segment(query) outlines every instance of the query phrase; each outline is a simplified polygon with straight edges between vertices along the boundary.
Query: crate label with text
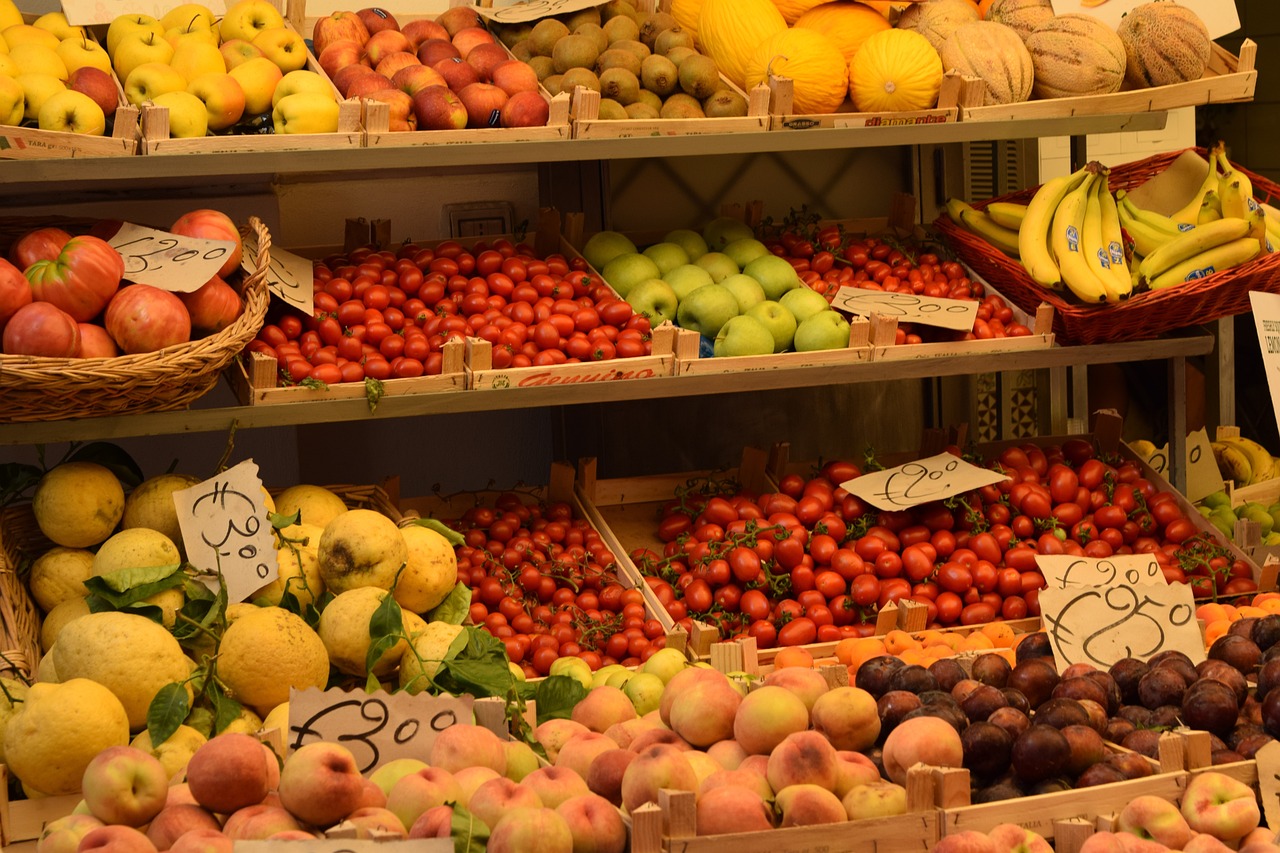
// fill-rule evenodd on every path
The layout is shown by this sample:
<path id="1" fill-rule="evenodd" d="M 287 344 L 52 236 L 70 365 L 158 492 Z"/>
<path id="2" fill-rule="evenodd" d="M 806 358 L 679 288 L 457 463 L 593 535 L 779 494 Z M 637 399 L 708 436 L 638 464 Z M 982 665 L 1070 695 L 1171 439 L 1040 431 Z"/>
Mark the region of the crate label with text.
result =
<path id="1" fill-rule="evenodd" d="M 1255 753 L 1260 794 L 1265 816 L 1265 826 L 1280 826 L 1280 742 L 1272 740 Z"/>
<path id="2" fill-rule="evenodd" d="M 526 2 L 503 6 L 495 6 L 491 8 L 475 5 L 474 10 L 483 18 L 499 23 L 519 23 L 535 21 L 545 17 L 565 14 L 599 6 L 602 0 L 526 0 Z"/>
<path id="3" fill-rule="evenodd" d="M 961 300 L 945 298 L 933 298 L 915 294 L 875 290 L 846 286 L 841 286 L 832 301 L 832 307 L 858 316 L 870 318 L 873 314 L 894 319 L 901 323 L 909 322 L 961 331 L 970 331 L 977 316 L 978 302 L 974 300 Z"/>
<path id="4" fill-rule="evenodd" d="M 1194 503 L 1215 492 L 1223 489 L 1223 477 L 1217 465 L 1206 429 L 1201 428 L 1188 434 L 1186 448 L 1187 455 L 1186 496 L 1188 500 Z"/>
<path id="5" fill-rule="evenodd" d="M 274 536 L 263 506 L 265 495 L 255 462 L 247 460 L 191 488 L 173 493 L 187 559 L 201 571 L 200 580 L 214 592 L 219 588 L 219 571 L 226 585 L 229 603 L 242 602 L 256 591 L 279 576 Z"/>
<path id="6" fill-rule="evenodd" d="M 1184 584 L 1145 585 L 1056 589 L 1047 587 L 1040 591 L 1039 600 L 1044 628 L 1054 652 L 1055 662 L 1060 672 L 1074 663 L 1089 663 L 1104 670 L 1123 658 L 1132 657 L 1145 661 L 1159 652 L 1172 649 L 1185 652 L 1195 664 L 1205 659 L 1205 650 L 1195 613 L 1195 605 L 1190 587 Z"/>
<path id="7" fill-rule="evenodd" d="M 111 23 L 118 16 L 127 15 L 146 14 L 159 19 L 178 5 L 178 0 L 61 0 L 61 9 L 66 16 L 68 23 L 74 26 Z M 206 6 L 217 18 L 222 18 L 226 8 L 225 0 L 203 0 L 202 5 Z"/>
<path id="8" fill-rule="evenodd" d="M 1271 294 L 1252 290 L 1249 295 L 1264 367 L 1274 412 L 1280 421 L 1280 294 Z"/>
<path id="9" fill-rule="evenodd" d="M 125 222 L 107 242 L 120 253 L 124 261 L 124 280 L 146 284 L 169 291 L 187 293 L 197 290 L 215 276 L 237 244 L 231 241 L 206 239 L 179 235 Z"/>
<path id="10" fill-rule="evenodd" d="M 842 488 L 881 509 L 888 510 L 905 509 L 935 500 L 941 500 L 1008 479 L 1006 475 L 975 466 L 953 454 L 944 452 L 932 457 L 911 462 L 894 468 L 868 473 L 840 484 Z"/>
<path id="11" fill-rule="evenodd" d="M 373 839 L 365 838 L 323 837 L 314 839 L 281 841 L 277 840 L 235 840 L 234 847 L 236 853 L 453 853 L 455 848 L 451 838 L 416 839 L 386 838 Z"/>
<path id="12" fill-rule="evenodd" d="M 1082 587 L 1145 584 L 1167 584 L 1167 580 L 1157 561 L 1149 555 L 1137 554 L 1122 554 L 1104 558 L 1092 558 L 1067 555 L 1036 555 L 1036 562 L 1049 588 L 1064 589 Z"/>
<path id="13" fill-rule="evenodd" d="M 348 692 L 339 689 L 321 690 L 310 688 L 301 691 L 292 690 L 290 695 L 289 726 L 285 741 L 289 750 L 295 750 L 310 742 L 325 741 L 340 743 L 352 752 L 362 773 L 366 773 L 380 765 L 397 758 L 415 758 L 428 761 L 436 734 L 458 723 L 471 723 L 473 719 L 473 697 L 377 692 L 370 694 L 360 690 Z"/>
<path id="14" fill-rule="evenodd" d="M 274 246 L 270 247 L 268 268 L 264 277 L 269 291 L 309 317 L 314 311 L 313 265 L 312 261 Z M 255 271 L 254 259 L 257 254 L 257 243 L 253 235 L 243 239 L 244 249 L 242 267 L 248 274 Z"/>

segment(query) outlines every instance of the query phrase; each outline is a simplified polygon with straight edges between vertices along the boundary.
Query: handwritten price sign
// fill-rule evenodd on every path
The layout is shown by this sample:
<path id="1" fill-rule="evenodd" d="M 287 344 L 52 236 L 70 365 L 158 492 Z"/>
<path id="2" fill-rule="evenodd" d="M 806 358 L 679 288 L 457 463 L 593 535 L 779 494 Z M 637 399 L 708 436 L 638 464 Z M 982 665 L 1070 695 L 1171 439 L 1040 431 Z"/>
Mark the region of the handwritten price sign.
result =
<path id="1" fill-rule="evenodd" d="M 211 240 L 177 235 L 126 222 L 108 242 L 121 254 L 125 263 L 124 278 L 135 283 L 143 283 L 174 292 L 193 292 L 206 283 L 218 272 L 236 245 L 231 241 Z"/>
<path id="2" fill-rule="evenodd" d="M 217 591 L 219 583 L 217 572 L 221 572 L 230 602 L 242 602 L 257 590 L 279 576 L 274 538 L 262 505 L 264 495 L 256 464 L 249 459 L 230 469 L 191 488 L 175 492 L 174 499 L 186 553 L 191 563 L 209 574 L 200 578 L 211 589 Z"/>
<path id="3" fill-rule="evenodd" d="M 1280 742 L 1272 741 L 1261 748 L 1255 755 L 1260 790 L 1267 826 L 1280 826 Z"/>
<path id="4" fill-rule="evenodd" d="M 896 319 L 899 323 L 910 322 L 962 331 L 971 331 L 977 314 L 978 303 L 973 300 L 960 300 L 945 298 L 933 298 L 914 294 L 873 290 L 844 286 L 839 289 L 832 301 L 832 307 L 863 317 L 870 317 L 873 313 Z"/>
<path id="5" fill-rule="evenodd" d="M 1084 662 L 1105 669 L 1126 656 L 1146 660 L 1161 651 L 1175 649 L 1184 652 L 1196 663 L 1205 659 L 1203 642 L 1195 616 L 1195 606 L 1190 587 L 1184 584 L 1168 585 L 1146 585 L 1057 589 L 1047 587 L 1041 591 L 1039 601 L 1046 631 L 1060 672 L 1072 664 Z"/>
<path id="6" fill-rule="evenodd" d="M 417 758 L 426 761 L 437 733 L 459 723 L 470 723 L 473 719 L 473 697 L 432 696 L 424 694 L 347 692 L 337 689 L 322 691 L 310 687 L 304 691 L 291 690 L 289 712 L 289 731 L 285 740 L 290 751 L 314 741 L 340 742 L 352 752 L 363 774 L 394 758 Z"/>
<path id="7" fill-rule="evenodd" d="M 1194 503 L 1210 494 L 1223 488 L 1223 478 L 1215 460 L 1207 432 L 1203 427 L 1187 435 L 1187 498 Z"/>
<path id="8" fill-rule="evenodd" d="M 312 261 L 272 245 L 270 252 L 269 264 L 266 273 L 266 281 L 269 291 L 308 316 L 313 313 L 313 265 Z M 249 274 L 256 270 L 254 262 L 258 249 L 256 239 L 250 236 L 243 239 L 244 249 L 242 266 Z"/>
<path id="9" fill-rule="evenodd" d="M 601 0 L 529 0 L 518 4 L 507 6 L 488 8 L 478 6 L 473 8 L 480 16 L 499 23 L 513 23 L 537 20 L 544 17 L 569 13 L 602 5 Z"/>
<path id="10" fill-rule="evenodd" d="M 1082 587 L 1148 584 L 1167 584 L 1167 580 L 1155 559 L 1147 555 L 1133 554 L 1129 555 L 1117 555 L 1107 558 L 1085 558 L 1066 555 L 1037 555 L 1036 560 L 1048 586 L 1057 589 L 1077 588 Z"/>
<path id="11" fill-rule="evenodd" d="M 843 488 L 879 508 L 887 510 L 905 509 L 932 501 L 943 499 L 1007 479 L 1005 475 L 975 466 L 952 454 L 944 452 L 935 456 L 905 464 L 898 467 L 866 474 L 841 484 Z"/>

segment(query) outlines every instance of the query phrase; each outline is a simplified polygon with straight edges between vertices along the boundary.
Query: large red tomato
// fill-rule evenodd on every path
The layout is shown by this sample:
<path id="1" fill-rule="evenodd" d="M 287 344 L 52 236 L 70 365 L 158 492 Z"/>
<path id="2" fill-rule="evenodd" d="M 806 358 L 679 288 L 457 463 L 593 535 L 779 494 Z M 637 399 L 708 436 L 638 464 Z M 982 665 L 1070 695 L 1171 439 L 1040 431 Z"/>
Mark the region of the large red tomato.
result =
<path id="1" fill-rule="evenodd" d="M 17 310 L 33 301 L 31 287 L 19 268 L 0 258 L 0 328 L 1 330 Z"/>
<path id="2" fill-rule="evenodd" d="M 224 279 L 240 268 L 242 255 L 242 246 L 239 231 L 235 224 L 226 214 L 214 209 L 197 209 L 182 215 L 169 229 L 171 233 L 204 239 L 233 241 L 235 245 L 225 263 L 219 269 L 217 274 Z"/>
<path id="3" fill-rule="evenodd" d="M 34 301 L 49 302 L 66 312 L 79 322 L 91 320 L 98 315 L 117 292 L 124 270 L 124 262 L 118 252 L 103 240 L 88 235 L 71 238 L 55 259 L 37 261 L 24 271 L 31 284 Z"/>
<path id="4" fill-rule="evenodd" d="M 5 326 L 0 344 L 6 354 L 70 358 L 76 356 L 79 348 L 79 330 L 75 320 L 62 310 L 47 302 L 32 302 L 18 310 Z"/>
<path id="5" fill-rule="evenodd" d="M 119 355 L 119 349 L 104 327 L 90 323 L 79 323 L 80 345 L 76 356 L 84 358 L 97 358 L 114 357 Z"/>
<path id="6" fill-rule="evenodd" d="M 227 327 L 241 315 L 242 304 L 236 291 L 219 276 L 215 276 L 194 292 L 177 294 L 190 313 L 192 329 L 208 334 L 215 333 Z"/>
<path id="7" fill-rule="evenodd" d="M 189 341 L 191 330 L 190 316 L 182 301 L 172 293 L 146 284 L 133 284 L 121 289 L 108 305 L 104 319 L 106 328 L 123 352 L 132 354 L 157 351 L 165 347 Z"/>
<path id="8" fill-rule="evenodd" d="M 32 264 L 41 260 L 51 260 L 57 257 L 65 245 L 71 238 L 71 234 L 62 229 L 54 227 L 45 227 L 31 230 L 19 237 L 9 249 L 9 260 L 20 269 L 24 270 Z"/>

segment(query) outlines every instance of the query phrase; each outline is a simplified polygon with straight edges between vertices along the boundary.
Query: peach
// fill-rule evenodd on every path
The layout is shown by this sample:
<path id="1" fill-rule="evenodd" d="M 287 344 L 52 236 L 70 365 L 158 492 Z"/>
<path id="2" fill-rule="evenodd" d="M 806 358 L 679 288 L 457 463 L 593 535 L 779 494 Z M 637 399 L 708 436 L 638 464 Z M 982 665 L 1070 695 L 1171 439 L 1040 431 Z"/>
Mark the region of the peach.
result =
<path id="1" fill-rule="evenodd" d="M 58 818 L 44 825 L 37 845 L 41 853 L 75 853 L 81 839 L 92 830 L 104 825 L 102 821 L 92 815 L 72 813 L 73 814 Z"/>
<path id="2" fill-rule="evenodd" d="M 351 812 L 343 822 L 344 826 L 355 827 L 358 838 L 375 840 L 391 836 L 407 839 L 407 829 L 395 814 L 386 808 L 364 807 Z"/>
<path id="3" fill-rule="evenodd" d="M 564 818 L 551 809 L 542 807 L 532 807 L 507 810 L 493 827 L 486 848 L 487 853 L 536 853 L 540 851 L 562 851 L 568 853 L 574 849 L 572 834 Z"/>
<path id="4" fill-rule="evenodd" d="M 172 784 L 168 787 L 165 806 L 167 807 L 186 804 L 199 805 L 191 794 L 189 785 L 185 782 L 180 783 Z"/>
<path id="5" fill-rule="evenodd" d="M 837 781 L 833 792 L 843 799 L 844 795 L 854 786 L 875 783 L 882 781 L 879 770 L 871 760 L 861 753 L 846 751 L 837 751 Z"/>
<path id="6" fill-rule="evenodd" d="M 241 733 L 224 733 L 211 738 L 194 752 L 187 766 L 186 779 L 191 795 L 197 803 L 215 813 L 231 813 L 243 807 L 261 802 L 270 789 L 271 771 L 261 743 L 250 735 Z M 274 756 L 270 763 L 275 764 Z"/>
<path id="7" fill-rule="evenodd" d="M 581 723 L 593 732 L 603 733 L 615 724 L 637 719 L 635 706 L 620 688 L 603 685 L 591 690 L 584 699 L 572 709 L 571 720 Z"/>
<path id="8" fill-rule="evenodd" d="M 763 686 L 747 695 L 742 701 L 735 716 L 733 728 L 734 737 L 748 754 L 768 754 L 790 734 L 807 729 L 809 725 L 809 712 L 803 701 L 798 696 L 784 688 L 776 686 Z"/>
<path id="9" fill-rule="evenodd" d="M 687 760 L 693 768 L 700 787 L 702 781 L 710 775 L 723 769 L 718 763 L 704 752 L 699 750 L 688 750 L 683 753 Z"/>
<path id="10" fill-rule="evenodd" d="M 427 767 L 403 777 L 394 784 L 388 794 L 386 807 L 395 814 L 405 827 L 412 827 L 420 815 L 432 808 L 446 803 L 459 802 L 463 795 L 462 788 L 452 773 L 436 767 Z"/>
<path id="11" fill-rule="evenodd" d="M 632 740 L 628 748 L 635 752 L 641 752 L 653 745 L 666 745 L 673 746 L 681 750 L 688 750 L 693 747 L 676 733 L 666 728 L 656 726 L 649 730 L 641 732 Z"/>
<path id="12" fill-rule="evenodd" d="M 589 793 L 569 798 L 554 808 L 556 812 L 564 821 L 571 832 L 574 853 L 623 853 L 627 848 L 627 830 L 620 813 L 614 805 L 598 795 Z"/>
<path id="13" fill-rule="evenodd" d="M 356 805 L 357 809 L 362 808 L 383 808 L 386 804 L 386 795 L 378 784 L 370 779 L 363 780 L 361 797 Z"/>
<path id="14" fill-rule="evenodd" d="M 763 684 L 782 687 L 797 695 L 811 712 L 819 697 L 829 692 L 830 688 L 824 676 L 816 669 L 792 666 L 774 670 L 765 677 Z"/>
<path id="15" fill-rule="evenodd" d="M 1191 830 L 1209 834 L 1224 842 L 1232 842 L 1243 838 L 1259 827 L 1261 815 L 1255 794 L 1250 786 L 1216 771 L 1209 771 L 1192 776 L 1183 795 L 1181 812 Z"/>
<path id="16" fill-rule="evenodd" d="M 820 696 L 811 708 L 811 721 L 813 729 L 822 733 L 837 750 L 860 751 L 867 749 L 875 744 L 881 731 L 881 722 L 875 697 L 865 690 L 855 687 L 846 686 L 834 689 Z"/>
<path id="17" fill-rule="evenodd" d="M 1011 823 L 1004 823 L 993 827 L 987 834 L 1003 853 L 1053 853 L 1053 847 L 1039 834 L 1019 825 Z M 905 813 L 905 793 L 904 791 L 903 808 Z"/>
<path id="18" fill-rule="evenodd" d="M 849 789 L 841 799 L 849 820 L 900 815 L 906 813 L 906 788 L 891 782 L 878 780 L 870 783 L 856 785 Z M 1037 851 L 1037 853 L 1049 853 L 1049 851 Z"/>
<path id="19" fill-rule="evenodd" d="M 256 804 L 240 809 L 228 816 L 222 828 L 223 833 L 232 840 L 263 840 L 279 832 L 302 829 L 297 819 L 282 807 Z"/>
<path id="20" fill-rule="evenodd" d="M 231 853 L 235 843 L 222 832 L 208 829 L 197 829 L 188 832 L 178 838 L 170 848 L 170 853 Z"/>
<path id="21" fill-rule="evenodd" d="M 962 767 L 963 751 L 960 736 L 950 724 L 940 718 L 923 716 L 904 720 L 890 732 L 883 745 L 883 761 L 886 774 L 891 782 L 905 784 L 908 768 L 920 762 L 935 766 Z"/>
<path id="22" fill-rule="evenodd" d="M 639 753 L 624 771 L 621 789 L 623 805 L 630 812 L 647 802 L 657 802 L 658 791 L 663 788 L 696 792 L 698 786 L 696 774 L 681 750 L 673 746 L 660 744 L 650 747 Z"/>
<path id="23" fill-rule="evenodd" d="M 1176 805 L 1154 795 L 1143 795 L 1130 800 L 1117 815 L 1117 825 L 1120 830 L 1145 839 L 1153 840 L 1172 849 L 1180 850 L 1192 838 L 1192 829 Z"/>
<path id="24" fill-rule="evenodd" d="M 755 773 L 759 775 L 763 778 L 767 778 L 768 755 L 760 754 L 747 756 L 740 764 L 738 769 Z"/>
<path id="25" fill-rule="evenodd" d="M 795 785 L 812 784 L 831 790 L 835 788 L 838 777 L 838 761 L 835 749 L 821 733 L 810 730 L 790 734 L 769 754 L 766 773 L 770 785 L 776 792 Z"/>
<path id="26" fill-rule="evenodd" d="M 147 827 L 146 834 L 159 851 L 167 851 L 179 837 L 194 829 L 210 829 L 221 832 L 222 825 L 212 813 L 197 805 L 177 805 L 166 807 L 159 812 Z"/>
<path id="27" fill-rule="evenodd" d="M 843 822 L 847 820 L 846 810 L 840 800 L 828 789 L 812 784 L 799 784 L 789 786 L 777 791 L 775 803 L 782 816 L 780 827 L 803 826 Z"/>
<path id="28" fill-rule="evenodd" d="M 364 780 L 351 752 L 339 744 L 324 742 L 315 742 L 304 745 L 289 756 L 281 773 L 279 788 L 280 800 L 285 809 L 306 823 L 316 826 L 330 826 L 340 821 L 357 808 L 364 792 Z"/>
<path id="29" fill-rule="evenodd" d="M 518 809 L 542 807 L 541 800 L 533 789 L 500 776 L 484 783 L 478 787 L 471 797 L 468 811 L 492 829 L 504 815 Z"/>
<path id="30" fill-rule="evenodd" d="M 745 832 L 758 832 L 771 829 L 773 825 L 771 810 L 759 793 L 749 788 L 735 785 L 725 785 L 706 792 L 698 799 L 696 809 L 696 829 L 698 835 L 715 835 Z"/>
<path id="31" fill-rule="evenodd" d="M 591 793 L 585 780 L 585 774 L 581 775 L 565 767 L 553 766 L 540 768 L 526 776 L 519 784 L 533 790 L 545 807 L 555 809 L 562 803 L 569 799 Z"/>
<path id="32" fill-rule="evenodd" d="M 566 768 L 576 773 L 585 780 L 592 761 L 601 754 L 615 748 L 616 744 L 613 740 L 599 733 L 587 731 L 571 738 L 562 746 L 553 762 L 554 766 Z"/>
<path id="33" fill-rule="evenodd" d="M 615 741 L 619 747 L 625 749 L 629 747 L 634 738 L 644 731 L 662 728 L 657 723 L 640 718 L 636 718 L 612 725 L 604 732 L 605 736 Z"/>
<path id="34" fill-rule="evenodd" d="M 626 768 L 635 758 L 637 754 L 626 749 L 618 748 L 600 753 L 590 764 L 586 778 L 589 790 L 603 797 L 616 806 L 621 804 L 621 784 Z"/>
<path id="35" fill-rule="evenodd" d="M 545 751 L 548 761 L 554 763 L 561 747 L 574 735 L 590 731 L 586 726 L 580 723 L 565 719 L 551 719 L 537 726 L 534 731 L 535 738 Z"/>
<path id="36" fill-rule="evenodd" d="M 489 766 L 499 774 L 506 773 L 506 748 L 496 734 L 482 726 L 472 725 L 454 725 L 437 734 L 431 750 L 430 765 L 454 772 L 470 766 Z"/>
<path id="37" fill-rule="evenodd" d="M 967 830 L 945 836 L 933 846 L 930 853 L 1000 853 L 992 839 L 984 833 L 972 830 Z M 1102 848 L 1094 853 L 1103 853 Z M 1097 833 L 1091 839 L 1097 837 Z"/>
<path id="38" fill-rule="evenodd" d="M 160 760 L 148 752 L 129 746 L 112 746 L 98 753 L 86 766 L 82 779 L 82 794 L 90 812 L 106 824 L 121 824 L 138 828 L 146 824 L 164 809 L 168 791 L 168 774 Z"/>
<path id="39" fill-rule="evenodd" d="M 398 758 L 380 765 L 367 777 L 372 781 L 383 791 L 384 795 L 389 794 L 390 790 L 399 779 L 411 773 L 416 772 L 428 766 L 426 762 L 413 758 Z"/>
<path id="40" fill-rule="evenodd" d="M 735 716 L 743 697 L 727 680 L 718 680 L 705 680 L 694 684 L 683 690 L 671 705 L 668 713 L 669 725 L 674 732 L 695 747 L 705 747 L 733 736 Z"/>
<path id="41" fill-rule="evenodd" d="M 471 795 L 479 785 L 494 778 L 498 778 L 500 774 L 489 767 L 472 767 L 462 769 L 453 775 L 461 790 L 461 796 L 457 801 L 465 808 Z"/>
<path id="42" fill-rule="evenodd" d="M 448 805 L 439 805 L 431 808 L 422 813 L 410 828 L 408 835 L 408 839 L 431 838 L 450 838 L 452 833 L 453 806 Z"/>
<path id="43" fill-rule="evenodd" d="M 295 830 L 283 830 L 269 836 L 264 840 L 273 841 L 296 841 L 313 840 L 317 837 L 316 833 L 301 829 Z"/>
<path id="44" fill-rule="evenodd" d="M 772 799 L 774 793 L 772 788 L 765 777 L 748 770 L 737 769 L 731 770 L 721 769 L 708 776 L 701 781 L 699 789 L 699 795 L 704 796 L 710 791 L 720 787 L 731 786 L 744 787 L 754 791 L 765 800 Z"/>
<path id="45" fill-rule="evenodd" d="M 732 770 L 737 768 L 748 755 L 735 739 L 726 739 L 713 744 L 706 749 L 707 754 L 719 763 L 723 768 Z"/>
<path id="46" fill-rule="evenodd" d="M 670 726 L 670 710 L 676 699 L 687 689 L 698 683 L 704 683 L 722 681 L 727 683 L 728 677 L 716 670 L 703 667 L 687 667 L 676 672 L 665 685 L 659 704 L 658 711 L 663 725 Z"/>
<path id="47" fill-rule="evenodd" d="M 513 740 L 503 743 L 507 756 L 507 766 L 504 776 L 518 782 L 540 765 L 540 759 L 530 746 L 522 741 Z"/>
<path id="48" fill-rule="evenodd" d="M 93 850 L 99 853 L 157 853 L 155 846 L 144 833 L 135 828 L 122 825 L 105 825 L 92 829 L 84 835 L 77 847 L 77 853 L 88 853 Z"/>

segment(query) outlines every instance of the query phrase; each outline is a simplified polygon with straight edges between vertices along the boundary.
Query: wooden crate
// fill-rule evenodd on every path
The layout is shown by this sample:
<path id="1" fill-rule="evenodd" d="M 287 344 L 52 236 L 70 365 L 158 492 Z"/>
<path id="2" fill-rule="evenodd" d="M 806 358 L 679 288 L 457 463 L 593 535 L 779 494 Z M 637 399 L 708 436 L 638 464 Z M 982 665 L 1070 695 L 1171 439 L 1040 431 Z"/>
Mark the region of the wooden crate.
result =
<path id="1" fill-rule="evenodd" d="M 770 75 L 768 85 L 770 92 L 770 129 L 775 130 L 805 130 L 815 128 L 839 128 L 916 127 L 954 123 L 960 120 L 960 105 L 965 104 L 981 104 L 983 87 L 980 80 L 948 73 L 944 78 L 935 108 L 924 110 L 877 113 L 857 112 L 849 100 L 839 112 L 824 114 L 798 114 L 794 112 L 794 81 L 786 77 Z"/>
<path id="2" fill-rule="evenodd" d="M 1176 729 L 1162 734 L 1158 742 L 1161 769 L 1169 773 L 1184 769 L 1192 777 L 1207 772 L 1219 772 L 1256 789 L 1259 781 L 1257 761 L 1250 760 L 1214 765 L 1211 760 L 1211 740 L 1208 732 L 1185 729 Z"/>
<path id="3" fill-rule="evenodd" d="M 1257 45 L 1252 39 L 1244 39 L 1238 58 L 1214 42 L 1208 68 L 1201 80 L 1158 87 L 1122 91 L 1111 94 L 1040 100 L 1006 105 L 961 107 L 961 120 L 966 122 L 1019 120 L 1153 112 L 1191 106 L 1248 101 L 1253 100 L 1257 79 L 1256 63 Z"/>
<path id="4" fill-rule="evenodd" d="M 976 340 L 902 344 L 891 344 L 887 346 L 872 345 L 871 361 L 883 361 L 925 358 L 941 358 L 970 355 L 994 355 L 1052 348 L 1054 341 L 1053 323 L 1054 309 L 1049 303 L 1041 303 L 1034 317 L 1029 316 L 1010 301 L 1015 318 L 1033 330 L 1031 335 Z M 873 327 L 871 335 L 873 341 L 894 340 L 897 323 L 892 317 L 875 316 L 871 321 Z M 885 329 L 873 328 L 878 324 L 885 325 Z"/>
<path id="5" fill-rule="evenodd" d="M 45 825 L 60 818 L 69 816 L 82 798 L 77 794 L 21 800 L 11 800 L 9 796 L 9 774 L 4 766 L 0 764 L 0 847 L 13 853 L 33 853 Z"/>
<path id="6" fill-rule="evenodd" d="M 604 120 L 599 118 L 600 93 L 579 86 L 573 94 L 571 105 L 571 114 L 574 139 L 604 139 L 667 136 L 681 136 L 724 133 L 743 133 L 768 131 L 770 122 L 768 111 L 768 89 L 762 85 L 745 94 L 722 76 L 723 83 L 739 92 L 748 100 L 748 115 L 743 117 L 720 117 L 653 119 L 630 119 Z"/>
<path id="7" fill-rule="evenodd" d="M 542 366 L 496 368 L 492 367 L 492 345 L 487 341 L 473 337 L 467 340 L 466 360 L 467 387 L 473 389 L 496 390 L 630 380 L 638 380 L 672 375 L 675 361 L 673 345 L 674 327 L 666 328 L 660 327 L 652 331 L 652 353 L 648 355 L 594 362 L 570 363 Z"/>
<path id="8" fill-rule="evenodd" d="M 873 325 L 869 322 L 855 317 L 850 323 L 849 341 L 845 348 L 807 352 L 790 352 L 762 355 L 702 358 L 700 353 L 701 337 L 696 331 L 680 329 L 677 333 L 675 345 L 675 371 L 677 375 L 694 374 L 717 374 L 762 371 L 803 367 L 820 367 L 870 361 L 878 340 L 884 346 L 886 338 L 872 339 Z M 892 344 L 892 329 L 886 341 Z"/>
<path id="9" fill-rule="evenodd" d="M 572 129 L 569 118 L 570 97 L 566 94 L 551 96 L 543 90 L 543 95 L 549 105 L 550 113 L 547 125 L 542 127 L 512 128 L 470 128 L 455 130 L 389 131 L 389 104 L 375 100 L 363 99 L 362 123 L 365 134 L 365 147 L 390 148 L 415 147 L 429 145 L 458 145 L 491 142 L 515 142 L 572 138 Z"/>

